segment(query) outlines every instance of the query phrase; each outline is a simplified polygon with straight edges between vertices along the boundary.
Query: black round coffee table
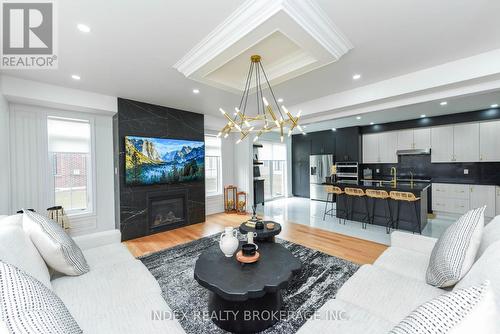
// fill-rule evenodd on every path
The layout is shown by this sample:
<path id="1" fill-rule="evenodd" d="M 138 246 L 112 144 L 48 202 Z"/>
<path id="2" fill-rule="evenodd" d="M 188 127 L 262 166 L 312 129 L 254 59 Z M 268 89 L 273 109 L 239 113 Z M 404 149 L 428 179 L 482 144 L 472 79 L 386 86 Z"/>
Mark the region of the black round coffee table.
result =
<path id="1" fill-rule="evenodd" d="M 260 260 L 252 264 L 242 264 L 236 260 L 235 256 L 226 258 L 217 244 L 201 254 L 195 265 L 194 276 L 198 283 L 210 291 L 208 310 L 214 323 L 226 331 L 242 333 L 252 333 L 262 331 L 271 326 L 279 320 L 279 313 L 282 303 L 281 290 L 286 287 L 295 274 L 301 270 L 301 262 L 296 258 L 284 247 L 277 243 L 259 243 Z"/>
<path id="2" fill-rule="evenodd" d="M 245 222 L 240 225 L 239 230 L 242 234 L 246 234 L 249 232 L 253 232 L 257 233 L 257 235 L 254 239 L 254 240 L 259 241 L 273 241 L 275 236 L 279 234 L 280 233 L 282 229 L 280 224 L 273 221 L 262 221 L 264 225 L 264 229 L 256 229 L 255 227 L 251 227 L 247 226 Z M 268 224 L 266 223 L 272 223 L 275 225 L 273 229 L 268 229 L 266 225 Z"/>

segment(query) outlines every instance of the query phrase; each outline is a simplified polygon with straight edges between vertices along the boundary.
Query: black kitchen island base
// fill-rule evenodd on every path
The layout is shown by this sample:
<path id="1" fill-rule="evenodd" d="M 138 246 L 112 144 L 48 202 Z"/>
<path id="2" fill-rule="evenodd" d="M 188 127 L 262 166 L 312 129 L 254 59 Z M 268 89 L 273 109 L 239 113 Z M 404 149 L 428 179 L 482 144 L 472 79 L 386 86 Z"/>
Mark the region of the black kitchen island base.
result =
<path id="1" fill-rule="evenodd" d="M 216 294 L 210 292 L 208 310 L 213 322 L 219 327 L 229 332 L 242 333 L 254 333 L 262 331 L 274 325 L 279 319 L 282 302 L 282 296 L 281 291 L 274 293 L 267 293 L 262 297 L 249 299 L 245 301 L 238 302 L 225 300 Z"/>
<path id="2" fill-rule="evenodd" d="M 415 203 L 401 201 L 389 200 L 390 210 L 392 214 L 393 223 L 391 227 L 412 232 L 418 233 L 424 229 L 427 224 L 428 200 L 428 195 L 431 184 L 413 183 L 415 184 L 401 183 L 394 184 L 366 181 L 361 181 L 357 182 L 339 182 L 331 184 L 339 187 L 343 190 L 347 187 L 364 189 L 375 189 L 384 190 L 388 192 L 393 191 L 411 192 L 421 199 Z M 337 199 L 337 218 L 361 222 L 365 222 L 366 212 L 366 206 L 368 206 L 369 214 L 372 219 L 372 224 L 387 227 L 387 223 L 390 217 L 386 209 L 387 205 L 384 200 L 365 197 L 349 197 L 344 194 L 342 199 Z M 399 214 L 399 224 L 396 222 Z M 347 203 L 349 207 L 348 211 L 346 207 Z M 364 201 L 366 200 L 368 205 Z"/>

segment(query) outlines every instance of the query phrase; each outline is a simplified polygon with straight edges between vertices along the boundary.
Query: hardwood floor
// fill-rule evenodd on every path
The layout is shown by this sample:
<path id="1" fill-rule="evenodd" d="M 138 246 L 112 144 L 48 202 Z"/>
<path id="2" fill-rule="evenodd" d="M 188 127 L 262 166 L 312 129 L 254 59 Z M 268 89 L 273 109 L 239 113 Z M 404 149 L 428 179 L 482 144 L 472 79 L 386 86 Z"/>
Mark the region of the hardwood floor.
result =
<path id="1" fill-rule="evenodd" d="M 312 227 L 300 224 L 286 222 L 282 224 L 282 231 L 279 237 L 286 240 L 335 256 L 360 264 L 366 264 L 373 263 L 378 257 L 388 246 Z M 207 216 L 206 222 L 148 236 L 124 242 L 133 255 L 137 257 L 188 242 L 223 231 L 225 226 L 230 226 L 237 227 L 250 216 L 221 214 Z"/>

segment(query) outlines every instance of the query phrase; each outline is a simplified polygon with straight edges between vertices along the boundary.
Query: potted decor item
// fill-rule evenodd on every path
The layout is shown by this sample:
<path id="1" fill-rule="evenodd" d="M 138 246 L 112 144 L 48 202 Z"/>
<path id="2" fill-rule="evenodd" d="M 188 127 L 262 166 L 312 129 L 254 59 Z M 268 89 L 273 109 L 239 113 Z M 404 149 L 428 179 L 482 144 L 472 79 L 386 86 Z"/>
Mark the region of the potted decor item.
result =
<path id="1" fill-rule="evenodd" d="M 235 231 L 233 227 L 226 227 L 220 238 L 220 242 L 219 243 L 221 251 L 223 252 L 226 257 L 232 257 L 234 253 L 235 253 L 239 246 L 239 241 L 237 237 L 237 231 L 236 229 Z"/>

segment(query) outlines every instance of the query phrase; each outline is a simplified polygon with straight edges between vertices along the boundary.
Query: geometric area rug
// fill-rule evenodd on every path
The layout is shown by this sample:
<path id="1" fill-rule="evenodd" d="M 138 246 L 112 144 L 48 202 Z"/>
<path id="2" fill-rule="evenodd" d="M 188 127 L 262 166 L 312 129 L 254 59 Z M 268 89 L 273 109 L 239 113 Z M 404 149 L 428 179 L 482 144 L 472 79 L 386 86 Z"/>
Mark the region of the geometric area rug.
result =
<path id="1" fill-rule="evenodd" d="M 286 319 L 278 322 L 273 326 L 261 333 L 270 334 L 296 333 L 306 321 L 306 314 L 310 315 L 317 310 L 328 300 L 335 297 L 337 291 L 358 269 L 360 265 L 290 242 L 276 238 L 276 242 L 280 243 L 302 262 L 302 269 L 282 292 L 284 314 L 291 315 Z M 207 310 L 208 296 L 208 290 L 200 286 L 194 278 L 194 271 L 195 263 L 201 253 L 208 248 L 218 243 L 220 233 L 164 250 L 139 258 L 157 280 L 162 290 L 163 297 L 174 313 L 185 315 L 201 314 Z M 188 334 L 211 333 L 228 333 L 215 325 L 209 318 L 200 316 L 183 316 L 178 319 L 182 327 Z"/>

